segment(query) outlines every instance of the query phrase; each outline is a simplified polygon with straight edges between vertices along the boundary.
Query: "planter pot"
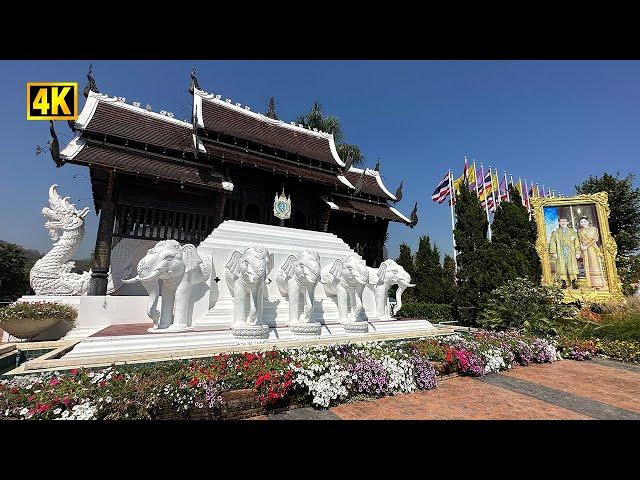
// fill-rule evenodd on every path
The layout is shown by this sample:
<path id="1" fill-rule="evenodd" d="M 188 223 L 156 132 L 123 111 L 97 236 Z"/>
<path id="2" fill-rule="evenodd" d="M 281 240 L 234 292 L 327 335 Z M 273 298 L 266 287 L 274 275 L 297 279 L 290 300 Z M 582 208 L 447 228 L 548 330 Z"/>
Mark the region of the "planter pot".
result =
<path id="1" fill-rule="evenodd" d="M 36 319 L 32 318 L 25 318 L 5 319 L 0 326 L 5 331 L 16 338 L 23 339 L 30 339 L 35 337 L 60 322 L 61 318 L 51 318 L 40 318 Z"/>

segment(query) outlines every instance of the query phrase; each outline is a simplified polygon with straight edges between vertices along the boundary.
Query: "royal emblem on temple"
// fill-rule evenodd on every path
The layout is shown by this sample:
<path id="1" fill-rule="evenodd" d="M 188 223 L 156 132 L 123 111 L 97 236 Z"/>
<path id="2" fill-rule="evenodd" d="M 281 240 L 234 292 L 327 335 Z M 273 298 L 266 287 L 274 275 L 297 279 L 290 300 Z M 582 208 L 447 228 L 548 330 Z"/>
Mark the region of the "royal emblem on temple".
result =
<path id="1" fill-rule="evenodd" d="M 284 188 L 282 192 L 278 197 L 277 193 L 274 199 L 274 215 L 278 218 L 283 220 L 285 219 L 289 219 L 291 215 L 291 198 L 286 196 L 285 197 Z"/>

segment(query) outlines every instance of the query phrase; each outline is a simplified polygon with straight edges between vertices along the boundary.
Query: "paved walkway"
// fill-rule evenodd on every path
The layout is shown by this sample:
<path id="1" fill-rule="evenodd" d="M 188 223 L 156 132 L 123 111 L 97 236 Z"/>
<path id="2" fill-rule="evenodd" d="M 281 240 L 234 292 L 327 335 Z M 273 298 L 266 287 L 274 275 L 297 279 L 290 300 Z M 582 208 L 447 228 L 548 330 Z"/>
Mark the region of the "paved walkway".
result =
<path id="1" fill-rule="evenodd" d="M 488 375 L 482 378 L 456 377 L 441 381 L 437 389 L 361 402 L 348 403 L 326 410 L 306 408 L 255 418 L 275 420 L 312 419 L 322 420 L 357 419 L 378 420 L 382 419 L 415 420 L 442 419 L 537 419 L 603 419 L 640 420 L 640 366 L 600 359 L 578 362 L 569 360 L 559 361 L 554 363 L 515 368 L 511 371 Z"/>

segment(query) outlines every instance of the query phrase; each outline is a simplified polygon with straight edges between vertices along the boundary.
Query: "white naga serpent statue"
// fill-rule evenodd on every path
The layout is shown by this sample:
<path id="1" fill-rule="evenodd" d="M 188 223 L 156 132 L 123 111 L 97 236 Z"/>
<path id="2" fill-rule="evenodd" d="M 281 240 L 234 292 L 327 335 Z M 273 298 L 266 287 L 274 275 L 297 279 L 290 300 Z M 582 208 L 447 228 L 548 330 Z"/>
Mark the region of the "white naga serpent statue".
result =
<path id="1" fill-rule="evenodd" d="M 78 211 L 69 201 L 69 197 L 61 198 L 55 189 L 59 186 L 54 184 L 49 188 L 49 207 L 42 208 L 42 214 L 46 217 L 45 227 L 54 243 L 53 248 L 43 257 L 36 262 L 30 273 L 30 283 L 36 295 L 86 295 L 90 278 L 90 271 L 79 274 L 71 272 L 75 264 L 71 259 L 82 241 L 85 231 L 84 218 L 89 211 L 89 207 Z"/>

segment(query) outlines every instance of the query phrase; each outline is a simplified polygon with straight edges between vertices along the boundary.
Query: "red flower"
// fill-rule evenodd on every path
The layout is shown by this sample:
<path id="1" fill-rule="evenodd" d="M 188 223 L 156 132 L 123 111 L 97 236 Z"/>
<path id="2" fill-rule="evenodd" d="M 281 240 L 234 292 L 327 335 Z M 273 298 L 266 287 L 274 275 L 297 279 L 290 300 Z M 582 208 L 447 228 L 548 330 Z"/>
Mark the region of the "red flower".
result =
<path id="1" fill-rule="evenodd" d="M 59 384 L 61 382 L 56 378 L 55 378 L 51 380 L 49 384 L 51 385 L 49 386 L 55 386 Z"/>
<path id="2" fill-rule="evenodd" d="M 191 387 L 195 387 L 199 382 L 198 378 L 194 377 L 189 383 L 189 384 Z"/>
<path id="3" fill-rule="evenodd" d="M 62 403 L 66 406 L 68 406 L 70 403 L 70 399 L 67 397 L 65 397 L 62 401 Z"/>
<path id="4" fill-rule="evenodd" d="M 10 389 L 10 393 L 14 394 L 17 393 L 18 393 L 18 388 L 14 388 L 16 387 Z"/>
<path id="5" fill-rule="evenodd" d="M 28 401 L 32 401 L 35 397 L 36 396 L 32 394 L 32 396 L 31 394 L 28 398 Z"/>
<path id="6" fill-rule="evenodd" d="M 106 386 L 107 382 L 103 380 L 99 382 L 98 385 L 101 388 Z"/>
<path id="7" fill-rule="evenodd" d="M 78 374 L 78 369 L 71 369 L 70 372 L 71 375 L 74 376 Z"/>

